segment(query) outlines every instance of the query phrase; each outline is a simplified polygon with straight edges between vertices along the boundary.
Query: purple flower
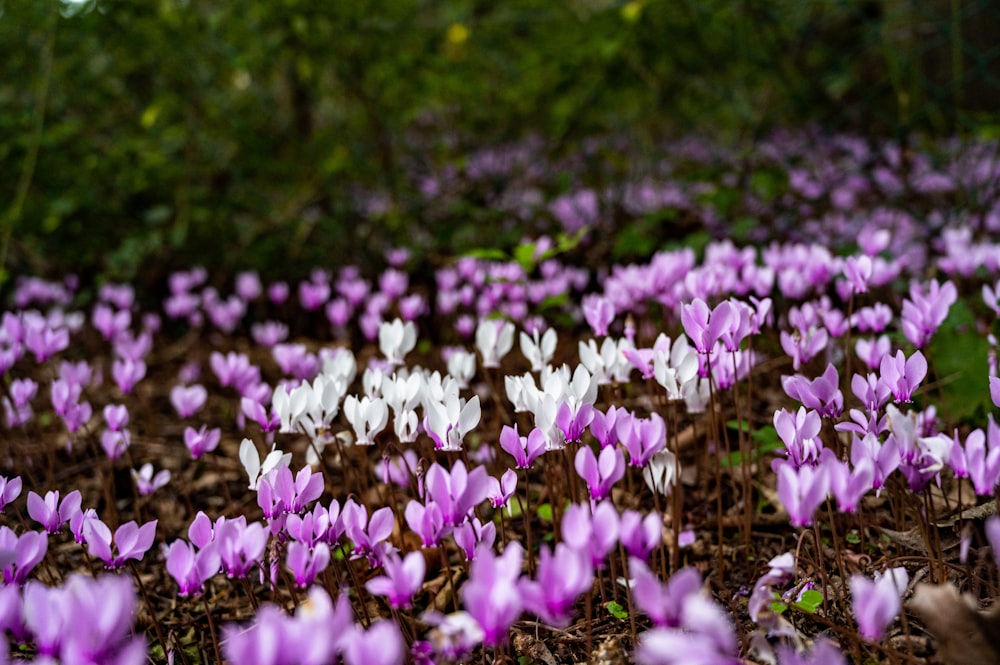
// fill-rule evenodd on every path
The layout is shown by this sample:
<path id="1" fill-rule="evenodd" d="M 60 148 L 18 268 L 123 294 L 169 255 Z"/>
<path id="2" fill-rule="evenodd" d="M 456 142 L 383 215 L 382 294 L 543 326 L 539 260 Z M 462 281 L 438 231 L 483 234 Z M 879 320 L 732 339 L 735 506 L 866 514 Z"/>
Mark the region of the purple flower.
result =
<path id="1" fill-rule="evenodd" d="M 406 557 L 401 559 L 398 554 L 392 553 L 383 557 L 382 564 L 385 575 L 371 579 L 366 584 L 366 588 L 370 593 L 388 597 L 390 606 L 397 609 L 409 607 L 413 597 L 423 584 L 426 567 L 424 556 L 420 551 L 409 552 Z"/>
<path id="2" fill-rule="evenodd" d="M 629 568 L 632 579 L 633 596 L 638 609 L 649 617 L 657 627 L 678 627 L 681 622 L 681 611 L 687 598 L 700 592 L 702 585 L 701 576 L 695 568 L 686 567 L 673 574 L 665 585 L 640 559 L 632 558 L 629 563 Z"/>
<path id="3" fill-rule="evenodd" d="M 22 489 L 22 480 L 18 475 L 11 478 L 0 476 L 0 513 L 8 505 L 19 497 Z"/>
<path id="4" fill-rule="evenodd" d="M 812 522 L 812 515 L 829 493 L 829 479 L 826 467 L 804 465 L 796 468 L 789 462 L 778 460 L 777 465 L 777 495 L 788 512 L 792 526 L 809 526 Z"/>
<path id="5" fill-rule="evenodd" d="M 356 628 L 347 633 L 343 639 L 343 651 L 345 665 L 402 665 L 406 658 L 406 645 L 395 623 L 389 620 L 378 620 L 371 625 L 366 632 Z"/>
<path id="6" fill-rule="evenodd" d="M 95 518 L 86 521 L 83 530 L 89 553 L 93 556 L 102 560 L 110 570 L 122 567 L 128 559 L 141 560 L 152 545 L 156 530 L 157 520 L 145 523 L 140 527 L 134 520 L 123 524 L 115 531 L 113 541 L 117 554 L 113 554 L 111 530 L 100 520 Z"/>
<path id="7" fill-rule="evenodd" d="M 894 357 L 888 355 L 883 357 L 880 366 L 880 382 L 888 388 L 897 402 L 911 402 L 913 392 L 927 374 L 927 361 L 919 350 L 914 352 L 909 359 L 905 358 L 903 351 L 899 350 Z"/>
<path id="8" fill-rule="evenodd" d="M 988 418 L 987 435 L 980 429 L 976 429 L 968 435 L 965 443 L 964 452 L 966 470 L 978 496 L 990 495 L 1000 480 L 1000 428 L 990 413 Z"/>
<path id="9" fill-rule="evenodd" d="M 881 639 L 888 624 L 899 614 L 901 607 L 901 596 L 905 592 L 909 579 L 907 571 L 901 567 L 888 569 L 884 574 L 876 574 L 874 580 L 870 580 L 864 575 L 856 574 L 851 577 L 850 583 L 853 605 L 852 609 L 858 625 L 859 632 L 864 639 L 874 641 Z"/>
<path id="10" fill-rule="evenodd" d="M 731 328 L 734 316 L 738 316 L 729 300 L 718 304 L 712 311 L 701 298 L 696 298 L 689 304 L 681 305 L 681 320 L 687 337 L 692 341 L 698 353 L 706 354 L 722 336 L 725 332 Z"/>
<path id="11" fill-rule="evenodd" d="M 405 510 L 405 518 L 409 528 L 420 536 L 424 547 L 435 547 L 439 545 L 441 540 L 447 533 L 441 508 L 434 501 L 428 501 L 426 505 L 416 500 L 410 500 Z"/>
<path id="12" fill-rule="evenodd" d="M 616 427 L 618 438 L 629 454 L 629 465 L 636 467 L 646 467 L 654 455 L 665 448 L 667 435 L 665 422 L 661 416 L 655 412 L 651 414 L 649 418 L 638 418 L 627 412 L 619 411 Z"/>
<path id="13" fill-rule="evenodd" d="M 522 579 L 518 584 L 518 589 L 522 595 L 525 608 L 537 614 L 544 622 L 559 628 L 567 626 L 572 618 L 572 608 L 578 596 L 589 589 L 593 580 L 593 568 L 589 557 L 583 553 L 569 547 L 563 543 L 558 543 L 554 552 L 547 547 L 542 547 L 535 580 Z"/>
<path id="14" fill-rule="evenodd" d="M 1000 377 L 990 376 L 989 379 L 989 388 L 991 400 L 996 407 L 1000 408 Z"/>
<path id="15" fill-rule="evenodd" d="M 845 462 L 839 460 L 832 452 L 823 456 L 822 463 L 826 468 L 829 479 L 831 491 L 836 498 L 840 512 L 855 513 L 861 500 L 866 493 L 872 489 L 875 477 L 875 463 L 869 457 L 861 457 L 855 464 L 853 469 Z"/>
<path id="16" fill-rule="evenodd" d="M 169 547 L 166 558 L 166 569 L 179 585 L 179 596 L 184 597 L 200 593 L 205 582 L 219 572 L 220 566 L 220 556 L 214 544 L 209 544 L 196 552 L 188 542 L 181 540 L 176 540 Z"/>
<path id="17" fill-rule="evenodd" d="M 4 585 L 23 585 L 32 570 L 44 557 L 47 551 L 48 541 L 48 534 L 32 531 L 28 531 L 19 536 L 8 527 L 0 525 L 0 567 Z"/>
<path id="18" fill-rule="evenodd" d="M 154 493 L 155 491 L 169 483 L 171 476 L 170 470 L 162 469 L 154 474 L 154 466 L 150 463 L 146 463 L 137 471 L 131 469 L 131 474 L 137 488 L 138 493 L 142 496 L 146 496 Z"/>
<path id="19" fill-rule="evenodd" d="M 253 566 L 260 564 L 263 557 L 269 536 L 263 525 L 258 522 L 247 523 L 244 515 L 234 519 L 224 520 L 215 530 L 214 539 L 221 561 L 222 570 L 230 578 L 245 578 Z"/>
<path id="20" fill-rule="evenodd" d="M 486 499 L 489 488 L 486 468 L 478 465 L 471 471 L 467 471 L 465 466 L 460 460 L 455 462 L 450 473 L 437 463 L 431 465 L 425 476 L 424 485 L 427 496 L 441 507 L 445 525 L 455 525 L 465 520 L 479 503 Z"/>
<path id="21" fill-rule="evenodd" d="M 818 460 L 820 453 L 823 449 L 823 445 L 818 437 L 822 424 L 819 414 L 815 411 L 800 407 L 794 415 L 783 408 L 774 413 L 773 420 L 775 429 L 779 437 L 785 446 L 785 453 L 789 462 L 796 468 L 806 464 L 811 464 Z"/>
<path id="22" fill-rule="evenodd" d="M 568 507 L 562 517 L 561 530 L 564 542 L 573 549 L 588 556 L 592 566 L 598 567 L 602 566 L 606 558 L 618 543 L 619 529 L 619 518 L 616 510 L 610 501 L 603 501 L 596 504 L 593 509 L 587 504 L 573 504 Z"/>
<path id="23" fill-rule="evenodd" d="M 514 470 L 508 468 L 504 473 L 499 480 L 491 476 L 488 480 L 488 498 L 494 508 L 498 508 L 509 507 L 508 502 L 516 490 L 517 480 L 517 475 Z"/>
<path id="24" fill-rule="evenodd" d="M 650 512 L 644 517 L 637 511 L 629 509 L 622 512 L 619 523 L 619 534 L 621 542 L 629 556 L 646 562 L 654 550 L 661 544 L 663 523 L 662 517 L 657 512 Z"/>
<path id="25" fill-rule="evenodd" d="M 472 518 L 455 527 L 452 535 L 457 545 L 464 551 L 467 562 L 473 560 L 479 550 L 493 547 L 496 539 L 496 524 L 489 520 L 484 526 L 478 518 Z"/>
<path id="26" fill-rule="evenodd" d="M 389 538 L 392 534 L 395 524 L 395 520 L 391 506 L 386 506 L 373 512 L 369 521 L 366 506 L 358 504 L 349 499 L 345 504 L 341 515 L 347 536 L 354 545 L 353 557 L 358 558 L 365 555 L 372 562 L 378 545 Z"/>
<path id="27" fill-rule="evenodd" d="M 497 557 L 490 549 L 482 549 L 470 565 L 469 578 L 460 589 L 463 606 L 483 629 L 485 645 L 496 646 L 505 642 L 507 631 L 520 614 L 523 606 L 523 599 L 518 583 L 521 573 L 523 551 L 517 542 L 507 545 L 502 555 Z"/>
<path id="28" fill-rule="evenodd" d="M 114 359 L 112 366 L 112 375 L 119 389 L 122 393 L 127 394 L 131 392 L 137 382 L 146 376 L 146 364 L 141 360 L 135 360 L 131 358 L 119 358 Z"/>
<path id="29" fill-rule="evenodd" d="M 535 460 L 545 452 L 545 440 L 544 433 L 535 427 L 527 437 L 519 436 L 516 422 L 514 427 L 503 426 L 499 438 L 501 448 L 513 456 L 515 460 L 516 468 L 521 469 L 530 468 Z"/>
<path id="30" fill-rule="evenodd" d="M 305 588 L 311 585 L 318 574 L 325 570 L 330 560 L 330 550 L 326 543 L 319 543 L 313 548 L 299 541 L 291 541 L 288 545 L 286 557 L 286 564 L 292 573 L 299 588 Z"/>
<path id="31" fill-rule="evenodd" d="M 608 328 L 615 316 L 615 309 L 613 303 L 608 299 L 599 295 L 594 294 L 585 296 L 582 300 L 582 308 L 585 319 L 593 331 L 594 335 L 599 337 L 608 335 Z"/>
<path id="32" fill-rule="evenodd" d="M 919 349 L 924 347 L 946 318 L 951 305 L 957 300 L 957 291 L 955 286 L 950 280 L 939 286 L 937 280 L 930 280 L 923 289 L 917 281 L 910 284 L 910 299 L 904 299 L 901 316 L 901 325 L 906 338 Z"/>
<path id="33" fill-rule="evenodd" d="M 126 449 L 130 446 L 131 438 L 130 433 L 126 430 L 118 431 L 104 430 L 101 435 L 101 446 L 110 460 L 116 460 L 120 458 Z"/>
<path id="34" fill-rule="evenodd" d="M 620 415 L 627 415 L 628 411 L 624 407 L 616 409 L 612 404 L 606 413 L 603 413 L 595 410 L 593 419 L 590 425 L 590 432 L 596 438 L 603 449 L 618 444 L 617 421 Z"/>
<path id="35" fill-rule="evenodd" d="M 847 665 L 847 660 L 843 653 L 829 641 L 822 639 L 817 639 L 808 655 L 796 653 L 793 647 L 784 645 L 777 647 L 778 665 Z"/>
<path id="36" fill-rule="evenodd" d="M 599 501 L 609 496 L 612 486 L 624 477 L 626 466 L 623 452 L 615 447 L 602 448 L 599 456 L 595 456 L 593 450 L 588 446 L 582 446 L 578 451 L 575 458 L 575 469 L 582 479 L 587 483 L 592 501 Z"/>
<path id="37" fill-rule="evenodd" d="M 858 294 L 867 292 L 868 288 L 868 283 L 872 276 L 873 267 L 871 258 L 865 254 L 861 256 L 850 256 L 844 261 L 843 271 L 851 286 L 853 293 Z"/>
<path id="38" fill-rule="evenodd" d="M 189 386 L 185 386 L 177 385 L 172 388 L 170 394 L 170 400 L 180 418 L 189 418 L 199 411 L 204 405 L 207 399 L 207 391 L 202 385 L 196 384 Z"/>
<path id="39" fill-rule="evenodd" d="M 129 413 L 127 407 L 121 404 L 117 405 L 113 404 L 107 404 L 103 410 L 103 415 L 106 423 L 109 430 L 116 432 L 121 430 L 129 423 Z"/>
<path id="40" fill-rule="evenodd" d="M 27 506 L 29 516 L 44 527 L 47 533 L 54 534 L 59 532 L 63 524 L 67 523 L 76 514 L 80 512 L 82 500 L 80 490 L 74 490 L 65 496 L 60 503 L 58 491 L 50 491 L 46 493 L 44 499 L 33 491 L 28 491 Z"/>
<path id="41" fill-rule="evenodd" d="M 184 442 L 190 453 L 194 459 L 198 459 L 208 452 L 215 450 L 220 442 L 221 434 L 221 428 L 208 429 L 206 425 L 202 425 L 200 429 L 196 430 L 192 427 L 185 427 L 184 436 Z"/>
<path id="42" fill-rule="evenodd" d="M 786 393 L 791 397 L 799 401 L 807 408 L 816 410 L 823 417 L 838 418 L 843 411 L 844 405 L 843 393 L 839 390 L 839 376 L 835 366 L 831 363 L 820 377 L 810 381 L 802 375 L 782 376 L 782 385 Z"/>

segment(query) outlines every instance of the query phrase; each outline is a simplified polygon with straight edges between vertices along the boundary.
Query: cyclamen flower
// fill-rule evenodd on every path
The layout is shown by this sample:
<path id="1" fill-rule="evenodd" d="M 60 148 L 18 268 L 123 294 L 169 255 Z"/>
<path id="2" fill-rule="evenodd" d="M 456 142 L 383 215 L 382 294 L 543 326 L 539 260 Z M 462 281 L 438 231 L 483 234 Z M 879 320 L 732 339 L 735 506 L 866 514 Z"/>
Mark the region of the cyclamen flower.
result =
<path id="1" fill-rule="evenodd" d="M 137 490 L 140 496 L 147 496 L 169 483 L 171 476 L 169 469 L 162 469 L 154 474 L 154 466 L 150 463 L 146 463 L 137 471 L 132 468 L 131 473 L 133 480 L 136 484 Z"/>
<path id="2" fill-rule="evenodd" d="M 582 300 L 582 310 L 587 323 L 593 331 L 594 335 L 600 337 L 608 335 L 608 328 L 615 316 L 615 309 L 613 303 L 608 299 L 599 295 L 592 294 L 585 296 Z"/>
<path id="3" fill-rule="evenodd" d="M 521 469 L 530 469 L 534 461 L 545 452 L 545 437 L 541 430 L 534 428 L 526 438 L 519 435 L 516 422 L 514 427 L 503 426 L 499 437 L 500 447 L 514 457 L 516 468 Z"/>
<path id="4" fill-rule="evenodd" d="M 353 631 L 347 631 L 342 640 L 344 660 L 346 665 L 401 665 L 405 660 L 405 652 L 406 644 L 395 622 L 388 620 L 377 620 L 365 632 L 355 627 Z"/>
<path id="5" fill-rule="evenodd" d="M 476 329 L 476 345 L 483 359 L 483 368 L 498 368 L 501 360 L 512 348 L 515 329 L 514 325 L 508 321 L 494 320 L 487 319 L 480 322 Z"/>
<path id="6" fill-rule="evenodd" d="M 134 521 L 127 522 L 116 529 L 113 540 L 110 529 L 99 519 L 95 518 L 86 521 L 84 528 L 84 535 L 90 555 L 105 562 L 107 568 L 112 569 L 120 568 L 130 559 L 141 560 L 152 545 L 156 530 L 157 520 L 145 523 L 141 527 Z M 117 553 L 113 555 L 112 540 Z"/>
<path id="7" fill-rule="evenodd" d="M 788 512 L 792 526 L 809 526 L 812 522 L 812 515 L 829 494 L 829 474 L 823 465 L 816 467 L 805 465 L 795 468 L 790 462 L 778 461 L 777 466 L 777 495 Z"/>
<path id="8" fill-rule="evenodd" d="M 353 395 L 348 395 L 343 406 L 343 413 L 354 430 L 357 445 L 374 445 L 376 436 L 388 425 L 388 408 L 384 399 L 365 396 L 360 399 Z"/>
<path id="9" fill-rule="evenodd" d="M 661 416 L 655 412 L 651 414 L 649 418 L 638 418 L 627 412 L 619 413 L 616 426 L 619 439 L 629 454 L 629 464 L 634 467 L 646 467 L 654 456 L 666 447 L 666 423 Z"/>
<path id="10" fill-rule="evenodd" d="M 48 537 L 45 533 L 28 531 L 18 536 L 13 530 L 6 526 L 0 526 L 0 554 L 0 571 L 4 585 L 22 585 L 36 565 L 43 559 L 47 551 Z"/>
<path id="11" fill-rule="evenodd" d="M 807 408 L 816 410 L 821 417 L 838 418 L 843 411 L 844 405 L 843 393 L 839 390 L 839 376 L 835 367 L 831 362 L 820 377 L 810 381 L 802 375 L 782 376 L 782 387 L 789 396 L 799 401 Z"/>
<path id="12" fill-rule="evenodd" d="M 573 605 L 578 596 L 589 589 L 593 580 L 593 568 L 588 557 L 562 543 L 558 543 L 554 552 L 546 546 L 542 548 L 537 568 L 535 580 L 522 579 L 517 586 L 523 598 L 525 608 L 537 614 L 545 623 L 557 627 L 564 627 L 569 624 Z"/>
<path id="13" fill-rule="evenodd" d="M 487 548 L 480 551 L 470 565 L 469 578 L 460 589 L 463 606 L 481 627 L 484 633 L 483 643 L 494 647 L 506 641 L 508 629 L 521 613 L 524 600 L 517 583 L 521 574 L 523 550 L 517 542 L 509 543 L 499 557 Z"/>
<path id="14" fill-rule="evenodd" d="M 288 466 L 291 459 L 291 453 L 284 453 L 272 446 L 271 450 L 262 462 L 256 447 L 251 440 L 246 438 L 242 441 L 239 453 L 240 460 L 249 477 L 248 489 L 256 491 L 260 478 L 279 466 Z"/>
<path id="15" fill-rule="evenodd" d="M 466 561 L 475 560 L 476 552 L 482 549 L 491 549 L 495 543 L 497 530 L 494 522 L 488 521 L 484 524 L 477 518 L 472 518 L 455 527 L 452 535 L 456 543 L 465 554 Z"/>
<path id="16" fill-rule="evenodd" d="M 880 366 L 880 382 L 889 388 L 896 402 L 910 402 L 914 391 L 927 374 L 927 361 L 919 350 L 906 359 L 901 349 L 893 356 L 884 356 Z"/>
<path id="17" fill-rule="evenodd" d="M 853 575 L 850 581 L 850 585 L 853 604 L 852 610 L 858 625 L 859 632 L 864 639 L 874 641 L 881 639 L 889 623 L 899 614 L 901 607 L 901 597 L 908 585 L 909 577 L 905 568 L 897 567 L 875 576 L 873 581 L 863 575 L 857 574 Z"/>
<path id="18" fill-rule="evenodd" d="M 508 502 L 516 490 L 517 480 L 517 475 L 514 470 L 508 468 L 503 474 L 500 481 L 491 476 L 488 480 L 489 486 L 488 495 L 491 505 L 495 508 L 499 508 L 508 507 L 509 514 L 512 512 Z"/>
<path id="19" fill-rule="evenodd" d="M 540 372 L 551 360 L 554 354 L 557 342 L 557 334 L 554 328 L 550 328 L 539 338 L 539 333 L 536 329 L 532 335 L 522 331 L 520 335 L 520 346 L 522 353 L 531 364 L 531 371 Z"/>
<path id="20" fill-rule="evenodd" d="M 200 410 L 204 405 L 207 398 L 207 391 L 203 386 L 196 384 L 191 386 L 174 386 L 170 393 L 170 401 L 181 418 L 189 418 Z"/>
<path id="21" fill-rule="evenodd" d="M 6 506 L 18 498 L 22 490 L 22 480 L 18 475 L 11 478 L 0 476 L 0 512 L 2 512 Z"/>
<path id="22" fill-rule="evenodd" d="M 131 358 L 116 358 L 112 364 L 112 375 L 118 387 L 121 392 L 127 394 L 131 392 L 138 381 L 145 377 L 147 369 L 145 363 L 141 360 L 135 360 Z"/>
<path id="23" fill-rule="evenodd" d="M 205 582 L 219 572 L 221 560 L 216 545 L 209 543 L 196 552 L 188 542 L 181 540 L 176 540 L 169 547 L 166 558 L 166 569 L 178 584 L 180 597 L 196 595 L 202 591 Z"/>
<path id="24" fill-rule="evenodd" d="M 413 597 L 423 584 L 426 568 L 426 564 L 423 553 L 415 551 L 409 553 L 402 559 L 396 554 L 387 554 L 382 561 L 382 566 L 386 574 L 369 580 L 365 586 L 369 593 L 388 597 L 390 606 L 397 609 L 409 607 Z"/>
<path id="25" fill-rule="evenodd" d="M 390 323 L 384 322 L 379 325 L 378 334 L 379 346 L 382 353 L 392 365 L 397 366 L 402 364 L 406 355 L 415 347 L 417 339 L 415 325 L 411 320 L 405 323 L 398 318 Z"/>
<path id="26" fill-rule="evenodd" d="M 619 516 L 613 504 L 609 501 L 598 502 L 593 508 L 586 504 L 572 504 L 568 506 L 562 517 L 560 530 L 563 536 L 563 541 L 571 548 L 582 554 L 587 555 L 592 566 L 596 568 L 602 567 L 607 557 L 618 543 L 619 529 Z"/>
<path id="27" fill-rule="evenodd" d="M 575 469 L 588 486 L 591 500 L 596 502 L 607 498 L 610 494 L 612 486 L 624 477 L 626 466 L 624 455 L 620 450 L 614 447 L 603 448 L 599 456 L 595 456 L 593 450 L 588 446 L 583 446 L 578 450 L 575 460 Z"/>
<path id="28" fill-rule="evenodd" d="M 646 561 L 654 550 L 661 544 L 662 538 L 663 519 L 657 512 L 650 512 L 644 517 L 637 511 L 628 509 L 622 512 L 619 523 L 619 532 L 621 543 L 630 557 Z"/>
<path id="29" fill-rule="evenodd" d="M 299 541 L 291 541 L 288 545 L 286 557 L 286 564 L 294 576 L 297 586 L 303 589 L 311 585 L 317 575 L 325 570 L 330 560 L 330 553 L 329 546 L 322 542 L 317 544 L 312 548 Z"/>
<path id="30" fill-rule="evenodd" d="M 951 305 L 957 300 L 957 291 L 955 286 L 950 280 L 939 286 L 937 280 L 931 280 L 926 285 L 926 290 L 917 282 L 912 283 L 910 289 L 910 299 L 904 299 L 902 308 L 901 325 L 906 338 L 919 349 L 924 347 L 946 318 Z"/>
<path id="31" fill-rule="evenodd" d="M 75 490 L 67 494 L 60 503 L 58 491 L 47 491 L 44 499 L 33 491 L 28 491 L 27 506 L 29 516 L 44 527 L 47 533 L 54 534 L 59 532 L 63 524 L 67 523 L 75 514 L 79 513 L 81 508 L 82 496 L 79 490 Z M 20 490 L 20 483 L 18 483 L 18 493 Z"/>
<path id="32" fill-rule="evenodd" d="M 208 429 L 206 425 L 202 425 L 200 429 L 196 430 L 191 426 L 186 427 L 184 433 L 184 441 L 186 446 L 194 459 L 198 459 L 204 455 L 204 453 L 213 451 L 217 448 L 221 437 L 221 428 L 216 428 Z"/>

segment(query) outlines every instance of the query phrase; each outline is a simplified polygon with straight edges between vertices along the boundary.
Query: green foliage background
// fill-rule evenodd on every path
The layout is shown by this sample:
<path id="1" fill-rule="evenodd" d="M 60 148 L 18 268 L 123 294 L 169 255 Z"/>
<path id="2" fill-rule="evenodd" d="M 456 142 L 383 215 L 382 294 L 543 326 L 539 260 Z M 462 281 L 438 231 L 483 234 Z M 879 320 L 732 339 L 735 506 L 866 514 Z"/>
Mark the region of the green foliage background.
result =
<path id="1" fill-rule="evenodd" d="M 993 2 L 873 0 L 504 0 L 86 0 L 3 0 L 0 4 L 0 188 L 6 276 L 13 274 L 69 272 L 158 283 L 169 268 L 201 262 L 223 271 L 255 265 L 276 274 L 299 275 L 312 266 L 370 259 L 391 243 L 409 243 L 433 253 L 505 243 L 522 232 L 496 216 L 480 188 L 461 184 L 468 156 L 475 150 L 531 138 L 540 156 L 555 159 L 578 153 L 588 137 L 618 137 L 571 178 L 591 183 L 653 168 L 665 139 L 696 132 L 727 143 L 750 140 L 774 128 L 812 123 L 834 130 L 864 130 L 902 138 L 915 129 L 937 133 L 994 130 L 990 110 L 997 100 L 995 48 L 981 36 L 1000 26 Z M 457 183 L 450 199 L 432 204 L 419 192 L 424 175 L 450 168 Z M 541 186 L 549 196 L 568 186 L 571 177 L 555 174 Z"/>

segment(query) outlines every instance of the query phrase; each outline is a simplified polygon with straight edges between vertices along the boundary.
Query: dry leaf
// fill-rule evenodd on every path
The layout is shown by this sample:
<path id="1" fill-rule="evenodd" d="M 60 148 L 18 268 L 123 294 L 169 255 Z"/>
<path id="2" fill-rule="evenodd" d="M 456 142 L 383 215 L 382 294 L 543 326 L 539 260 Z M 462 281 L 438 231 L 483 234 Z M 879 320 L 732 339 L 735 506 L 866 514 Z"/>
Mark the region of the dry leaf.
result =
<path id="1" fill-rule="evenodd" d="M 924 625 L 937 641 L 939 658 L 949 665 L 1000 665 L 1000 607 L 984 611 L 979 609 L 978 602 L 970 594 L 960 594 L 956 587 L 949 584 L 941 585 L 919 584 L 907 606 L 924 621 Z"/>

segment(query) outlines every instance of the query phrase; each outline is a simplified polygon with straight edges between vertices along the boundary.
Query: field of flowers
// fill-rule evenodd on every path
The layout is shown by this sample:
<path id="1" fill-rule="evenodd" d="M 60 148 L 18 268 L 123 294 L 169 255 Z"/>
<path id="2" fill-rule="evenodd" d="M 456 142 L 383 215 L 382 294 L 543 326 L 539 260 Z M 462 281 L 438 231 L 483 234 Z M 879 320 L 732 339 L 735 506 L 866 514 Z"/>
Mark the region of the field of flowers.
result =
<path id="1" fill-rule="evenodd" d="M 159 302 L 125 284 L 21 276 L 5 304 L 0 327 L 3 421 L 0 427 L 0 642 L 0 663 L 182 663 L 391 665 L 398 663 L 641 664 L 652 665 L 903 663 L 995 664 L 1000 658 L 992 600 L 998 595 L 1000 436 L 996 347 L 1000 316 L 1000 163 L 995 144 L 946 144 L 927 154 L 852 139 L 779 136 L 758 145 L 759 159 L 783 186 L 714 163 L 710 179 L 675 178 L 669 157 L 659 177 L 616 184 L 615 195 L 578 186 L 533 209 L 559 225 L 559 233 L 525 235 L 515 248 L 484 247 L 460 256 L 418 257 L 410 248 L 386 248 L 383 266 L 318 266 L 302 282 L 269 281 L 250 268 L 227 283 L 203 266 L 172 273 Z M 466 167 L 470 180 L 502 177 L 531 159 L 530 147 L 481 154 Z M 522 228 L 531 229 L 531 187 L 510 187 L 494 204 Z M 719 214 L 719 192 L 741 191 L 739 221 Z M 709 157 L 692 144 L 677 146 L 676 161 L 704 166 Z M 434 174 L 426 182 L 427 197 L 446 196 L 450 174 Z M 611 199 L 632 222 L 620 226 L 599 202 Z"/>

